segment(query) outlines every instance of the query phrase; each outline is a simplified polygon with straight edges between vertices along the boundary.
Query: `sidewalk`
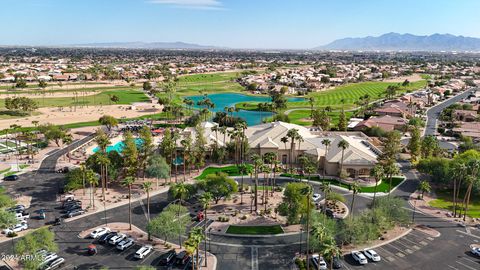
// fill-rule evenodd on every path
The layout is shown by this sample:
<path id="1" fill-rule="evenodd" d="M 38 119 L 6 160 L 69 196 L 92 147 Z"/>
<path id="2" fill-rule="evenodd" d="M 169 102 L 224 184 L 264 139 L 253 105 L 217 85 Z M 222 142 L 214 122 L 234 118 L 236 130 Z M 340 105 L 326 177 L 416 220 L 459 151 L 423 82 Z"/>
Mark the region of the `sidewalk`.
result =
<path id="1" fill-rule="evenodd" d="M 463 221 L 463 216 L 462 218 L 458 217 L 453 217 L 452 212 L 447 210 L 435 208 L 430 206 L 429 202 L 436 199 L 435 195 L 425 194 L 424 195 L 423 199 L 417 199 L 421 194 L 417 191 L 410 195 L 408 202 L 415 209 L 427 215 L 439 218 L 455 223 L 462 225 L 469 225 L 471 226 L 477 224 L 473 218 L 467 217 L 466 222 Z"/>

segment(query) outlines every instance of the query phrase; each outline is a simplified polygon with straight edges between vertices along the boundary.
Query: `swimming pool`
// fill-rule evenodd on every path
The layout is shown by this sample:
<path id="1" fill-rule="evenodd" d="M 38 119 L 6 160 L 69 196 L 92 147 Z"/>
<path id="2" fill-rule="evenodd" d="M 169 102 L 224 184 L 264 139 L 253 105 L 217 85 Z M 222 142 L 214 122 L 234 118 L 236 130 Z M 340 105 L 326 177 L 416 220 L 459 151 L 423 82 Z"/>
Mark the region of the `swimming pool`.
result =
<path id="1" fill-rule="evenodd" d="M 245 102 L 271 102 L 271 98 L 267 96 L 257 96 L 247 95 L 236 93 L 220 93 L 216 94 L 209 94 L 208 97 L 215 105 L 215 108 L 211 109 L 212 112 L 216 112 L 223 111 L 225 107 L 230 107 L 235 106 L 236 103 Z M 258 124 L 262 123 L 262 120 L 266 118 L 270 117 L 274 114 L 272 112 L 258 111 L 253 111 L 241 110 L 237 113 L 234 113 L 234 115 L 242 118 L 246 121 L 249 126 Z M 194 101 L 195 105 L 193 106 L 196 108 L 201 108 L 195 104 L 204 98 L 201 94 L 200 96 L 192 96 L 186 97 Z M 287 99 L 289 102 L 304 101 L 304 98 L 296 97 L 288 97 Z"/>
<path id="2" fill-rule="evenodd" d="M 107 146 L 106 152 L 115 151 L 119 153 L 121 153 L 124 147 L 124 145 L 123 141 L 120 141 L 113 145 Z M 142 143 L 142 139 L 138 138 L 135 138 L 135 144 L 137 145 L 137 149 Z M 91 150 L 95 153 L 99 151 L 100 150 L 98 146 Z"/>

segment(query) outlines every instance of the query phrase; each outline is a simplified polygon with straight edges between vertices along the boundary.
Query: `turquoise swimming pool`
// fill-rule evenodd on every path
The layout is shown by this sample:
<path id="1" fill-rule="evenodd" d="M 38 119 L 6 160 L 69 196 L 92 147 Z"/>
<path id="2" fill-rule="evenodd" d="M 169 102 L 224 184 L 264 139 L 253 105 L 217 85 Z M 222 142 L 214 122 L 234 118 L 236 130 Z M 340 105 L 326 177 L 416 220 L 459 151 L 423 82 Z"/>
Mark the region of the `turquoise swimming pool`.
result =
<path id="1" fill-rule="evenodd" d="M 116 151 L 119 153 L 121 153 L 124 147 L 124 145 L 123 141 L 120 141 L 113 145 L 107 146 L 107 150 L 106 148 L 107 153 L 111 151 Z M 140 138 L 136 138 L 135 141 L 137 148 L 142 145 L 142 141 Z M 99 147 L 98 146 L 94 148 L 93 151 L 95 153 L 99 151 Z"/>
<path id="2" fill-rule="evenodd" d="M 208 97 L 215 105 L 215 108 L 212 109 L 213 112 L 223 111 L 225 107 L 230 107 L 235 106 L 236 103 L 245 102 L 271 102 L 271 98 L 267 96 L 255 96 L 247 95 L 236 93 L 220 93 L 218 94 L 209 94 Z M 270 117 L 274 114 L 272 112 L 256 111 L 252 111 L 241 110 L 233 115 L 243 118 L 249 126 L 258 124 L 262 123 L 262 120 L 266 118 Z M 203 96 L 189 96 L 188 98 L 195 102 L 195 109 L 200 107 L 196 105 L 197 101 L 203 100 Z M 304 98 L 294 97 L 288 97 L 287 99 L 289 102 L 304 101 Z"/>

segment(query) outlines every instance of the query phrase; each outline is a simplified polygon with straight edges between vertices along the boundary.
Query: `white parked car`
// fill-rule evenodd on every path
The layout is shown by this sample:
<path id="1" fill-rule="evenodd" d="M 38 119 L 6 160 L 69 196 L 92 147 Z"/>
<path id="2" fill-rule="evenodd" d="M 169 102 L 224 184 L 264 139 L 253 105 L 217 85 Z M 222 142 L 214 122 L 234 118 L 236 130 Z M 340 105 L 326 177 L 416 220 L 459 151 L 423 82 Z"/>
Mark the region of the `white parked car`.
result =
<path id="1" fill-rule="evenodd" d="M 120 233 L 110 239 L 108 244 L 115 245 L 119 243 L 124 240 L 124 239 L 128 237 L 124 234 Z"/>
<path id="2" fill-rule="evenodd" d="M 314 269 L 327 270 L 327 265 L 325 261 L 322 257 L 317 254 L 313 254 L 311 259 L 314 265 Z"/>
<path id="3" fill-rule="evenodd" d="M 367 259 L 361 252 L 357 251 L 351 251 L 351 254 L 354 260 L 356 260 L 359 264 L 363 265 L 368 263 Z"/>
<path id="4" fill-rule="evenodd" d="M 366 257 L 374 262 L 378 262 L 382 259 L 381 258 L 374 250 L 370 249 L 365 249 L 363 252 Z"/>
<path id="5" fill-rule="evenodd" d="M 131 238 L 127 238 L 129 239 L 125 239 L 116 245 L 116 247 L 117 249 L 122 251 L 134 245 L 134 240 Z"/>
<path id="6" fill-rule="evenodd" d="M 471 250 L 472 254 L 479 256 L 480 256 L 480 247 L 472 247 Z"/>
<path id="7" fill-rule="evenodd" d="M 312 197 L 313 201 L 316 202 L 319 200 L 320 200 L 321 196 L 321 194 L 315 193 L 314 193 Z"/>
<path id="8" fill-rule="evenodd" d="M 65 259 L 60 257 L 57 258 L 48 262 L 45 266 L 44 270 L 51 270 L 60 268 L 65 262 Z"/>
<path id="9" fill-rule="evenodd" d="M 142 259 L 146 257 L 153 249 L 153 247 L 149 245 L 144 245 L 146 246 L 143 246 L 138 250 L 135 252 L 134 257 L 134 258 L 138 259 Z"/>
<path id="10" fill-rule="evenodd" d="M 10 228 L 3 230 L 3 233 L 8 235 L 10 233 L 17 233 L 21 231 L 29 229 L 28 228 L 28 226 L 26 222 L 22 222 Z"/>
<path id="11" fill-rule="evenodd" d="M 101 227 L 103 228 L 98 228 L 94 230 L 94 231 L 90 233 L 90 237 L 95 239 L 100 237 L 106 234 L 111 232 L 111 230 L 107 227 Z"/>

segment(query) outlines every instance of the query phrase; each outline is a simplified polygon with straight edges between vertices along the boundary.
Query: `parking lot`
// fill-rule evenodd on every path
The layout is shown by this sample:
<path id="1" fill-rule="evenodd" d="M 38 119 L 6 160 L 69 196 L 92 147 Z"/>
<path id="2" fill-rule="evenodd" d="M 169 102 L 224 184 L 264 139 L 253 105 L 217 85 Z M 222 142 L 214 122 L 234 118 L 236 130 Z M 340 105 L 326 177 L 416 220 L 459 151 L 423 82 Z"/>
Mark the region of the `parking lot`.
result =
<path id="1" fill-rule="evenodd" d="M 373 269 L 410 269 L 412 261 L 420 261 L 420 257 L 416 254 L 423 254 L 424 250 L 432 248 L 435 244 L 435 238 L 420 231 L 416 230 L 412 230 L 409 234 L 399 239 L 380 247 L 374 248 L 375 251 L 381 256 L 382 260 L 376 263 L 369 261 L 368 264 L 361 266 L 349 255 L 345 255 L 345 261 L 347 262 L 346 269 L 354 269 L 358 268 Z"/>

